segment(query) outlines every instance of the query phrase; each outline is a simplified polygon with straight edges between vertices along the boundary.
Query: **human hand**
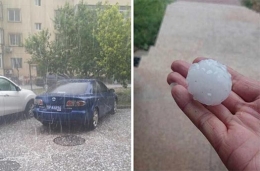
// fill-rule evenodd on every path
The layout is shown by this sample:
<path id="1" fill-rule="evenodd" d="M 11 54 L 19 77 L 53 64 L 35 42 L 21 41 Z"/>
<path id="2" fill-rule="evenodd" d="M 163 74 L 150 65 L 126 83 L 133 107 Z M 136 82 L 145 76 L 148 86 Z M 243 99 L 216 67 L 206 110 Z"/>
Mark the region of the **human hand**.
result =
<path id="1" fill-rule="evenodd" d="M 193 100 L 192 96 L 188 93 L 186 78 L 190 64 L 181 60 L 177 61 L 174 61 L 171 66 L 173 72 L 168 75 L 167 80 L 168 84 L 177 83 L 172 89 L 171 93 L 178 106 L 204 135 L 215 149 L 222 161 L 229 170 L 260 170 L 260 82 L 252 80 L 242 75 L 228 67 L 228 71 L 232 76 L 232 90 L 227 99 L 219 105 L 215 106 L 209 106 L 203 105 L 197 101 Z M 198 62 L 206 58 L 198 58 L 193 61 Z"/>

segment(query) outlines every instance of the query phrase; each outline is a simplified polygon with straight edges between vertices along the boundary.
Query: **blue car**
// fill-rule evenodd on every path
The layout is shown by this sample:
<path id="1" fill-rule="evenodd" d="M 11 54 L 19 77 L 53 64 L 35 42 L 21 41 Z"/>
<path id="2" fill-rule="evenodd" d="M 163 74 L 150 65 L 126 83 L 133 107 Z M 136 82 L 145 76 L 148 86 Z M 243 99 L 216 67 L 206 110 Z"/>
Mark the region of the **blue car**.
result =
<path id="1" fill-rule="evenodd" d="M 114 89 L 108 89 L 106 85 L 100 81 L 95 79 L 70 79 L 57 82 L 56 84 L 49 88 L 49 89 L 46 93 L 36 96 L 33 111 L 34 117 L 44 125 L 48 125 L 57 123 L 66 124 L 77 123 L 81 124 L 88 125 L 90 129 L 95 129 L 97 126 L 99 118 L 103 116 L 108 113 L 114 114 L 117 109 L 117 104 L 118 100 L 116 95 Z"/>

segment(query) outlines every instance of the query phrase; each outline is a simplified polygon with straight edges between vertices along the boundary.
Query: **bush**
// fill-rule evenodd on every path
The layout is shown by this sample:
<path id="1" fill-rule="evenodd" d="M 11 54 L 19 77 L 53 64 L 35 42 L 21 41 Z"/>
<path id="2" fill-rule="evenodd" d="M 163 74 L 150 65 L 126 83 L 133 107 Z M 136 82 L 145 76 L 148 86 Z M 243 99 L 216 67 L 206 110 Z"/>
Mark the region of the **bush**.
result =
<path id="1" fill-rule="evenodd" d="M 35 85 L 37 86 L 44 87 L 45 83 L 44 79 L 41 77 L 37 77 L 35 80 Z"/>
<path id="2" fill-rule="evenodd" d="M 135 47 L 147 50 L 148 49 L 150 45 L 154 45 L 161 24 L 167 4 L 168 4 L 174 0 L 134 0 L 134 43 Z"/>
<path id="3" fill-rule="evenodd" d="M 123 105 L 129 105 L 127 106 L 131 105 L 131 88 L 115 88 L 115 91 L 118 96 L 118 103 L 119 107 L 121 105 L 125 106 Z"/>
<path id="4" fill-rule="evenodd" d="M 242 2 L 245 6 L 258 12 L 260 12 L 260 0 L 242 0 Z"/>

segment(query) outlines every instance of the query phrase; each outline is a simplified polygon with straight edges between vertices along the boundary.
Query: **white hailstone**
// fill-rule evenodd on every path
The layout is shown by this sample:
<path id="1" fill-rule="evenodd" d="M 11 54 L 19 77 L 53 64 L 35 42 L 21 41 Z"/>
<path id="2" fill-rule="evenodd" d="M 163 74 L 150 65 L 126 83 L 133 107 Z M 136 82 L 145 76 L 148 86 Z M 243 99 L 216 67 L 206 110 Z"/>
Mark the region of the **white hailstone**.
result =
<path id="1" fill-rule="evenodd" d="M 193 63 L 189 69 L 188 74 L 186 79 L 188 83 L 188 89 L 189 93 L 193 95 L 193 99 L 198 101 L 201 103 L 212 106 L 221 104 L 228 96 L 230 94 L 232 85 L 231 76 L 229 72 L 227 70 L 226 66 L 216 61 L 211 59 L 206 59 L 208 60 L 203 60 L 198 63 Z"/>

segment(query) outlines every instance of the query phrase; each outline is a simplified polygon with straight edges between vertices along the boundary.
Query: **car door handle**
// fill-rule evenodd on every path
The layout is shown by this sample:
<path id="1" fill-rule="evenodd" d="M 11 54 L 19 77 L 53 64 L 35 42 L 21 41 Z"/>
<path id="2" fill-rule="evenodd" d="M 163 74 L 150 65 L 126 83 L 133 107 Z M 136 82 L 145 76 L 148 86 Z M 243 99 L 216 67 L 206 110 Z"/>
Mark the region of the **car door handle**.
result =
<path id="1" fill-rule="evenodd" d="M 7 94 L 5 94 L 4 97 L 9 97 L 9 95 Z"/>

